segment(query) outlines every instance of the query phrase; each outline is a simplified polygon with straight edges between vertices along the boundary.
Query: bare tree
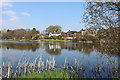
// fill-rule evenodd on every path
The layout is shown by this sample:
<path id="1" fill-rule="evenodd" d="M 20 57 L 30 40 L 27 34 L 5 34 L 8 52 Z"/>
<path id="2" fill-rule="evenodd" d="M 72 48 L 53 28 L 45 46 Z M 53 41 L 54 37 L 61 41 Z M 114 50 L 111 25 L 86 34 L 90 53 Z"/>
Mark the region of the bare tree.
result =
<path id="1" fill-rule="evenodd" d="M 86 7 L 86 11 L 83 16 L 83 20 L 86 24 L 86 27 L 92 28 L 92 29 L 96 30 L 102 27 L 107 27 L 105 28 L 114 27 L 119 27 L 120 21 L 120 17 L 119 19 L 120 13 L 120 4 L 119 6 L 120 2 L 88 2 Z"/>

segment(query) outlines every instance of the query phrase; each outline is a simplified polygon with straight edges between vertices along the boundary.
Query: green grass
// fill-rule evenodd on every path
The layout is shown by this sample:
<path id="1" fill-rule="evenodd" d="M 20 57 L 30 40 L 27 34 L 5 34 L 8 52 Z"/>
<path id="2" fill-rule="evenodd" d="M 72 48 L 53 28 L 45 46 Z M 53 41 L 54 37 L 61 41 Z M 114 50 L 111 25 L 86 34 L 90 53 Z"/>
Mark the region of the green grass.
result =
<path id="1" fill-rule="evenodd" d="M 68 72 L 61 70 L 56 70 L 52 71 L 46 71 L 38 73 L 34 72 L 28 75 L 24 75 L 19 77 L 20 78 L 77 78 L 77 74 L 74 73 L 70 74 Z"/>
<path id="2" fill-rule="evenodd" d="M 40 39 L 34 40 L 30 39 L 30 40 L 21 39 L 21 40 L 13 40 L 15 41 L 48 41 L 61 42 L 67 42 L 71 40 L 59 40 L 47 39 Z M 8 40 L 12 40 L 14 39 L 5 39 Z M 2 38 L 2 40 L 3 40 L 3 39 Z"/>
<path id="3" fill-rule="evenodd" d="M 41 41 L 59 41 L 59 42 L 70 41 L 68 40 L 58 40 L 46 39 L 41 39 Z"/>

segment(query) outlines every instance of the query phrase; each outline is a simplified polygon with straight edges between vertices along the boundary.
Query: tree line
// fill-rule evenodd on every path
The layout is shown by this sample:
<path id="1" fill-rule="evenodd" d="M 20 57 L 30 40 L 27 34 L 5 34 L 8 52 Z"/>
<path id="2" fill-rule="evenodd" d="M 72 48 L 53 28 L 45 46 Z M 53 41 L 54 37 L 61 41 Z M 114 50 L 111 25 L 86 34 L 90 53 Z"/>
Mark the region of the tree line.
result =
<path id="1" fill-rule="evenodd" d="M 35 36 L 40 33 L 39 31 L 34 28 L 32 29 L 21 29 L 9 30 L 9 28 L 6 32 L 2 32 L 2 34 L 1 38 L 4 39 L 11 39 L 15 40 L 24 39 L 37 39 L 38 36 Z"/>
<path id="2" fill-rule="evenodd" d="M 88 2 L 86 8 L 85 6 L 86 10 L 84 13 L 83 18 L 83 22 L 87 25 L 85 25 L 87 30 L 95 32 L 97 32 L 97 36 L 93 37 L 86 34 L 87 35 L 82 36 L 79 32 L 76 40 L 97 40 L 104 39 L 113 41 L 117 41 L 119 40 L 120 28 L 119 23 L 120 25 L 120 17 L 119 19 L 120 13 L 120 5 L 119 7 L 120 1 L 117 2 Z M 7 30 L 7 32 L 6 33 L 2 33 L 2 39 L 24 39 L 22 38 L 27 39 L 37 39 L 38 37 L 39 36 L 35 36 L 40 33 L 39 31 L 34 28 L 35 29 L 29 30 L 20 29 L 12 30 Z M 62 32 L 61 26 L 57 25 L 53 26 L 53 25 L 46 28 L 45 32 Z M 106 29 L 103 29 L 104 28 Z"/>
<path id="3" fill-rule="evenodd" d="M 23 39 L 28 40 L 35 39 L 39 39 L 40 35 L 40 31 L 35 28 L 31 29 L 21 29 L 9 30 L 9 29 L 5 31 L 0 31 L 1 35 L 1 37 L 0 35 L 1 39 L 7 39 L 18 40 Z M 61 26 L 57 25 L 52 25 L 48 27 L 47 27 L 45 31 L 46 32 L 48 33 L 46 33 L 47 35 L 51 32 L 62 32 Z"/>

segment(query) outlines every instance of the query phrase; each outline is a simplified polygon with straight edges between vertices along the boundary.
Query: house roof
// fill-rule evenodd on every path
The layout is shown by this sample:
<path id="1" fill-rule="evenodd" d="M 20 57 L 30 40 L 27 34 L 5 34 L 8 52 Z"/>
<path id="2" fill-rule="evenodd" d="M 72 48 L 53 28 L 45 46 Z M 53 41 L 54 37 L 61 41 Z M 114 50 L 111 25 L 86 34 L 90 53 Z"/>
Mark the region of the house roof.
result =
<path id="1" fill-rule="evenodd" d="M 61 34 L 61 32 L 51 32 L 49 33 L 56 34 Z"/>
<path id="2" fill-rule="evenodd" d="M 72 31 L 69 30 L 67 33 L 73 34 L 78 32 L 76 31 Z"/>

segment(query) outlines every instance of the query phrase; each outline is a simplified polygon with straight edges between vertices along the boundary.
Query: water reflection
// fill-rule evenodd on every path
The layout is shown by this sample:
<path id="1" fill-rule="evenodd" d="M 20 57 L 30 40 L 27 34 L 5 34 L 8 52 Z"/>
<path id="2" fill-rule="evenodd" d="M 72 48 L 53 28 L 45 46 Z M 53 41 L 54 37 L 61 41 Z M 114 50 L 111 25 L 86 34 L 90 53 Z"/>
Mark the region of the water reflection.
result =
<path id="1" fill-rule="evenodd" d="M 38 48 L 39 50 L 39 43 L 15 43 L 7 42 L 3 42 L 2 44 L 2 48 L 5 49 L 9 50 L 10 49 L 23 50 L 32 50 L 33 52 L 37 50 Z"/>
<path id="2" fill-rule="evenodd" d="M 53 55 L 60 55 L 62 50 L 66 49 L 67 50 L 71 51 L 72 50 L 76 50 L 80 52 L 85 53 L 87 55 L 88 55 L 95 50 L 99 51 L 100 53 L 107 54 L 113 56 L 120 56 L 118 53 L 120 52 L 119 50 L 120 46 L 117 44 L 114 43 L 110 44 L 112 43 L 108 44 L 109 43 L 105 44 L 93 44 L 83 43 L 79 43 L 63 42 L 44 42 L 40 43 L 42 42 L 34 43 L 21 43 L 5 42 L 0 43 L 2 44 L 2 49 L 8 49 L 6 50 L 12 49 L 19 50 L 23 51 L 21 50 L 32 50 L 34 52 L 38 49 L 40 48 L 45 50 L 48 54 Z"/>
<path id="3" fill-rule="evenodd" d="M 120 48 L 119 44 L 113 43 L 107 43 L 105 44 L 99 44 L 99 46 L 97 46 L 97 51 L 99 51 L 99 52 L 104 54 L 105 53 L 112 56 L 114 55 L 115 56 L 119 56 L 120 57 L 119 51 L 120 53 Z"/>
<path id="4" fill-rule="evenodd" d="M 13 73 L 16 69 L 16 67 L 20 67 L 18 68 L 24 67 L 23 65 L 19 66 L 18 65 L 20 61 L 24 63 L 27 61 L 28 63 L 26 64 L 30 64 L 34 62 L 35 65 L 37 65 L 40 60 L 38 58 L 39 55 L 42 55 L 43 57 L 43 62 L 46 63 L 46 61 L 51 59 L 52 56 L 54 56 L 57 67 L 59 67 L 64 64 L 66 58 L 67 56 L 67 63 L 69 63 L 69 65 L 74 66 L 74 63 L 78 62 L 77 65 L 81 65 L 78 67 L 82 70 L 83 69 L 85 69 L 84 74 L 87 77 L 91 77 L 94 75 L 96 75 L 96 68 L 97 66 L 100 67 L 100 64 L 103 69 L 104 70 L 100 72 L 101 76 L 106 77 L 108 77 L 110 72 L 112 72 L 114 66 L 113 66 L 114 64 L 116 68 L 114 69 L 117 69 L 120 65 L 118 65 L 118 60 L 120 56 L 119 54 L 118 56 L 119 51 L 119 47 L 120 48 L 118 44 L 110 43 L 109 45 L 108 43 L 104 44 L 98 44 L 100 43 L 93 44 L 69 42 L 21 42 L 8 42 L 5 41 L 1 42 L 2 46 L 0 48 L 2 51 L 2 66 L 6 66 L 5 67 L 3 70 L 4 75 L 6 75 L 8 71 L 8 64 L 12 65 L 11 71 L 12 69 Z M 26 67 L 25 67 L 25 68 L 29 69 Z M 23 53 L 25 54 L 20 54 Z M 99 70 L 98 68 L 97 71 Z M 21 57 L 22 55 L 22 59 Z M 37 66 L 33 66 L 35 67 Z M 81 72 L 80 74 L 82 74 Z M 25 71 L 26 73 L 26 70 Z"/>
<path id="5" fill-rule="evenodd" d="M 62 49 L 75 50 L 77 50 L 83 53 L 88 54 L 89 54 L 94 51 L 95 48 L 93 47 L 96 45 L 91 44 L 87 44 L 83 43 L 85 44 L 79 43 L 75 43 L 73 44 L 62 44 Z"/>

